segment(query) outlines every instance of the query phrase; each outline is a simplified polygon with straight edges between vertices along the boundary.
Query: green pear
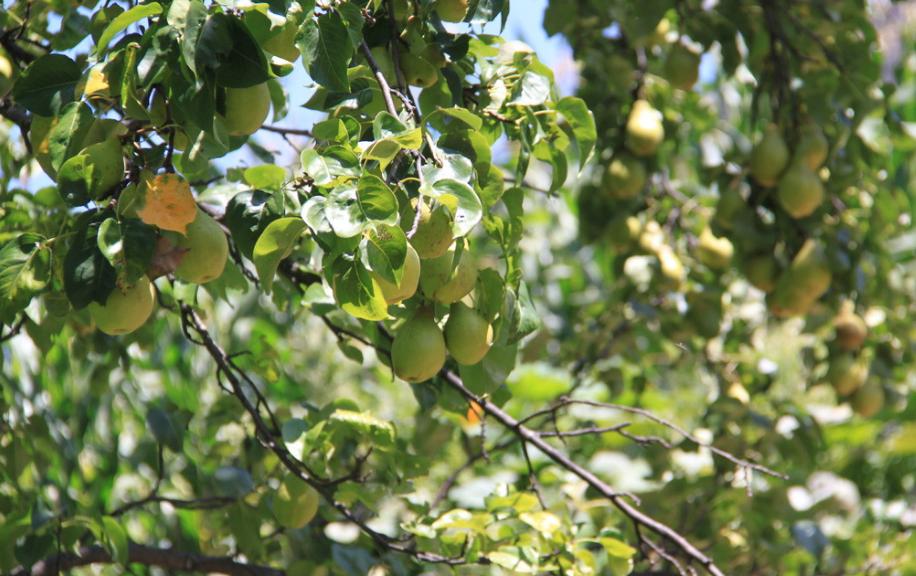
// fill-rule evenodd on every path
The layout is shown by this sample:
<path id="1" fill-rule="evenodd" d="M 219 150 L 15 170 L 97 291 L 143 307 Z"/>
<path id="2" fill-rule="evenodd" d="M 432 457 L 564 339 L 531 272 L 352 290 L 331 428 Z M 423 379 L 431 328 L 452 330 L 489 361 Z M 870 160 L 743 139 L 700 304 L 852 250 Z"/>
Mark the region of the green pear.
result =
<path id="1" fill-rule="evenodd" d="M 421 266 L 420 260 L 415 249 L 409 244 L 407 244 L 407 253 L 400 283 L 395 284 L 387 280 L 374 272 L 372 274 L 379 285 L 385 298 L 387 303 L 391 305 L 399 303 L 413 296 L 417 290 L 419 281 Z"/>
<path id="2" fill-rule="evenodd" d="M 448 320 L 445 325 L 445 340 L 448 351 L 457 362 L 464 365 L 473 365 L 480 362 L 490 349 L 493 341 L 493 332 L 492 325 L 472 308 L 461 302 L 456 302 L 451 306 Z"/>
<path id="3" fill-rule="evenodd" d="M 429 311 L 421 310 L 399 328 L 392 343 L 391 351 L 392 367 L 395 374 L 405 381 L 414 383 L 426 381 L 436 375 L 444 365 L 446 357 L 446 346 L 443 334 Z"/>
<path id="4" fill-rule="evenodd" d="M 125 335 L 138 329 L 146 322 L 152 313 L 155 302 L 155 291 L 153 285 L 146 276 L 142 276 L 133 286 L 124 290 L 116 287 L 107 298 L 103 305 L 93 301 L 89 306 L 89 313 L 99 330 L 110 335 Z"/>
<path id="5" fill-rule="evenodd" d="M 266 82 L 246 88 L 227 88 L 225 95 L 225 114 L 221 115 L 229 134 L 235 136 L 246 136 L 254 133 L 260 128 L 267 118 L 270 108 L 270 93 Z"/>
<path id="6" fill-rule="evenodd" d="M 615 156 L 603 174 L 602 184 L 612 198 L 624 200 L 634 198 L 643 188 L 647 179 L 646 170 L 642 162 L 631 155 L 626 153 L 622 153 Z"/>
<path id="7" fill-rule="evenodd" d="M 780 205 L 792 218 L 797 219 L 809 216 L 824 202 L 825 192 L 819 176 L 805 164 L 801 162 L 794 162 L 782 176 L 777 193 L 777 199 Z"/>
<path id="8" fill-rule="evenodd" d="M 796 161 L 800 161 L 814 171 L 818 170 L 826 160 L 829 152 L 829 144 L 823 132 L 819 126 L 812 122 L 808 122 L 801 127 L 799 133 L 799 137 L 795 152 L 795 157 Z"/>
<path id="9" fill-rule="evenodd" d="M 198 208 L 196 217 L 188 227 L 185 236 L 178 236 L 177 247 L 185 251 L 175 272 L 176 277 L 186 282 L 198 284 L 202 284 L 215 280 L 221 276 L 228 258 L 228 243 L 224 232 L 217 222 L 210 216 Z"/>
<path id="10" fill-rule="evenodd" d="M 691 90 L 696 83 L 699 76 L 700 54 L 682 43 L 677 43 L 670 48 L 664 66 L 664 76 L 672 86 L 681 90 L 686 91 Z"/>
<path id="11" fill-rule="evenodd" d="M 789 150 L 781 134 L 778 126 L 770 125 L 766 129 L 762 138 L 752 151 L 750 162 L 750 172 L 755 181 L 763 187 L 772 187 L 776 185 L 789 160 Z"/>
<path id="12" fill-rule="evenodd" d="M 788 269 L 780 277 L 773 292 L 769 294 L 768 304 L 772 312 L 779 317 L 803 316 L 829 288 L 832 280 L 832 273 L 823 246 L 810 238 L 804 244 L 794 258 Z"/>

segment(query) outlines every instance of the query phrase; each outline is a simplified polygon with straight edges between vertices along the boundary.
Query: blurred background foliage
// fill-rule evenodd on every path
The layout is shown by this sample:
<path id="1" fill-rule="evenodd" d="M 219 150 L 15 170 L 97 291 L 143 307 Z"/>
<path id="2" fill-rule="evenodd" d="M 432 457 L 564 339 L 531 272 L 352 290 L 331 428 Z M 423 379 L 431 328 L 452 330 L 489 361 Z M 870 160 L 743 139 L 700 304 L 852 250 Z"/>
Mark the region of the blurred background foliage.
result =
<path id="1" fill-rule="evenodd" d="M 916 524 L 916 234 L 916 32 L 911 3 L 805 2 L 550 0 L 542 19 L 562 89 L 574 90 L 594 114 L 598 142 L 593 161 L 553 190 L 555 167 L 535 159 L 524 177 L 523 215 L 516 263 L 540 319 L 540 328 L 521 342 L 517 367 L 487 394 L 514 418 L 523 419 L 563 396 L 585 402 L 552 411 L 529 424 L 544 432 L 625 426 L 554 441 L 613 488 L 639 498 L 640 508 L 685 534 L 728 574 L 916 574 L 913 529 Z M 271 508 L 285 471 L 276 454 L 256 442 L 249 417 L 237 398 L 220 390 L 210 354 L 187 339 L 178 314 L 163 310 L 130 337 L 112 338 L 94 330 L 86 314 L 55 315 L 54 293 L 34 299 L 22 324 L 6 324 L 0 357 L 0 573 L 92 540 L 124 555 L 127 539 L 283 567 L 288 574 L 446 574 L 452 569 L 386 550 L 327 504 L 304 529 L 283 529 Z M 645 549 L 626 518 L 578 478 L 534 448 L 521 449 L 514 436 L 439 382 L 411 386 L 393 377 L 385 357 L 326 323 L 379 335 L 339 309 L 329 291 L 278 280 L 269 296 L 253 287 L 232 261 L 222 279 L 191 297 L 214 337 L 267 396 L 289 447 L 324 477 L 341 477 L 363 458 L 365 475 L 337 487 L 335 497 L 381 534 L 412 534 L 421 550 L 493 563 L 453 568 L 460 573 L 672 573 L 656 551 Z M 831 149 L 820 173 L 829 198 L 810 219 L 793 219 L 747 173 L 748 157 L 769 123 L 779 124 L 789 140 L 811 119 L 821 127 Z M 829 290 L 800 317 L 776 318 L 768 295 L 748 280 L 747 263 L 763 253 L 782 271 L 810 237 L 822 244 L 833 276 Z M 13 121 L 0 123 L 0 241 L 8 241 L 45 210 L 42 180 Z M 647 99 L 662 115 L 665 137 L 654 156 L 640 160 L 649 176 L 638 195 L 625 200 L 606 193 L 605 170 L 625 150 L 625 124 L 636 99 Z M 868 326 L 868 337 L 854 358 L 867 363 L 867 384 L 884 399 L 868 408 L 831 387 L 830 365 L 849 354 L 838 345 L 833 320 L 848 301 Z M 279 137 L 266 137 L 203 167 L 195 177 L 227 176 L 200 190 L 198 201 L 220 209 L 243 188 L 246 166 L 291 154 Z M 79 50 L 81 22 L 91 13 L 68 2 L 48 2 L 30 21 L 56 51 Z M 678 45 L 702 54 L 699 81 L 687 91 L 672 86 L 665 62 Z M 305 128 L 307 92 L 304 70 L 282 80 L 290 90 L 289 121 Z M 481 260 L 506 258 L 486 222 L 469 236 Z M 734 252 L 721 266 L 702 252 L 705 231 L 729 241 Z M 493 154 L 511 181 L 522 144 L 499 140 Z M 513 36 L 538 13 L 516 1 L 507 29 Z M 334 409 L 371 413 L 373 419 L 353 426 L 330 422 Z M 775 478 L 715 455 L 715 448 L 786 475 Z M 318 249 L 306 240 L 292 256 L 318 270 Z M 161 285 L 163 309 L 191 293 Z M 77 574 L 121 574 L 126 568 L 116 565 L 74 569 Z M 562 59 L 569 53 L 579 75 L 564 85 Z M 612 403 L 650 412 L 665 421 L 598 404 Z M 3 2 L 13 15 L 24 3 Z M 163 573 L 134 565 L 134 574 Z M 154 493 L 167 498 L 134 505 Z"/>

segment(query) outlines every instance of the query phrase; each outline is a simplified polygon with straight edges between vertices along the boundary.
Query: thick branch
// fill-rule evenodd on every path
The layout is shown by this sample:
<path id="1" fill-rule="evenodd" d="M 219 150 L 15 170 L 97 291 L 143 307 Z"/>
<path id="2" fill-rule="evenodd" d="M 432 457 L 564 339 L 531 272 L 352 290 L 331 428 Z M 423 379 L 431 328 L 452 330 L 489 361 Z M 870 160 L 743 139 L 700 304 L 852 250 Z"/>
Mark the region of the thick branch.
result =
<path id="1" fill-rule="evenodd" d="M 128 552 L 128 563 L 159 567 L 170 571 L 193 572 L 208 574 L 221 574 L 231 576 L 285 576 L 285 571 L 265 566 L 240 563 L 228 557 L 219 557 L 198 555 L 167 548 L 156 548 L 130 542 Z M 12 571 L 11 576 L 54 576 L 77 567 L 99 564 L 115 564 L 114 560 L 109 552 L 100 546 L 82 547 L 77 554 L 67 553 L 53 556 L 39 562 L 30 567 L 18 567 Z"/>

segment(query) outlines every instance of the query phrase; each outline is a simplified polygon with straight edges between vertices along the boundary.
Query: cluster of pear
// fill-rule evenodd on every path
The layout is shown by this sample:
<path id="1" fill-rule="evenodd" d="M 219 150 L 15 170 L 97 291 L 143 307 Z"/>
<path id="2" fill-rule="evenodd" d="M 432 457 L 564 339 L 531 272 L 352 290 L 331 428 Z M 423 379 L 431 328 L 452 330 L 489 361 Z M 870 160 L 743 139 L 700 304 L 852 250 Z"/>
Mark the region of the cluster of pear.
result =
<path id="1" fill-rule="evenodd" d="M 782 135 L 779 127 L 775 125 L 768 126 L 762 138 L 754 148 L 751 155 L 749 170 L 752 177 L 761 187 L 770 188 L 778 185 L 776 198 L 781 208 L 792 218 L 799 219 L 809 216 L 822 204 L 825 198 L 824 188 L 817 172 L 828 157 L 829 145 L 820 127 L 812 122 L 807 122 L 800 128 L 794 153 L 792 154 Z"/>
<path id="2" fill-rule="evenodd" d="M 647 170 L 640 158 L 653 155 L 664 139 L 665 134 L 661 113 L 646 100 L 640 99 L 634 102 L 630 111 L 625 128 L 625 144 L 626 150 L 616 153 L 603 173 L 602 184 L 607 193 L 614 199 L 625 200 L 635 198 L 644 187 L 647 179 Z"/>
<path id="3" fill-rule="evenodd" d="M 196 207 L 196 215 L 183 234 L 169 231 L 161 231 L 154 260 L 157 260 L 156 270 L 150 269 L 147 275 L 142 276 L 130 286 L 116 286 L 104 303 L 93 302 L 89 306 L 89 312 L 98 329 L 108 335 L 123 335 L 131 333 L 144 325 L 153 313 L 155 302 L 155 288 L 149 276 L 171 270 L 177 279 L 194 284 L 205 284 L 221 277 L 228 258 L 228 241 L 220 225 L 208 214 Z M 164 174 L 153 177 L 148 186 L 188 186 L 181 177 L 174 174 Z"/>
<path id="4" fill-rule="evenodd" d="M 840 397 L 848 400 L 854 411 L 865 418 L 875 414 L 883 407 L 885 399 L 883 388 L 879 379 L 870 375 L 870 364 L 867 353 L 860 351 L 869 333 L 864 319 L 856 314 L 854 302 L 844 301 L 833 322 L 835 337 L 832 343 L 826 378 Z"/>
<path id="5" fill-rule="evenodd" d="M 460 364 L 471 365 L 479 363 L 490 349 L 493 341 L 493 328 L 489 321 L 470 305 L 470 295 L 477 283 L 478 266 L 465 245 L 459 250 L 453 239 L 451 216 L 446 208 L 440 205 L 431 210 L 422 200 L 418 205 L 420 212 L 417 228 L 408 245 L 406 261 L 400 283 L 394 284 L 374 272 L 373 276 L 388 304 L 397 304 L 414 296 L 418 290 L 430 301 L 450 306 L 448 317 L 443 330 L 436 321 L 433 307 L 421 306 L 414 315 L 399 327 L 392 343 L 391 354 L 392 368 L 397 376 L 409 382 L 422 382 L 432 377 L 442 369 L 448 353 Z"/>
<path id="6" fill-rule="evenodd" d="M 394 0 L 389 6 L 401 40 L 405 42 L 408 48 L 400 50 L 398 56 L 398 66 L 408 84 L 422 88 L 427 88 L 436 84 L 440 79 L 439 70 L 448 64 L 448 59 L 435 43 L 428 43 L 424 37 L 423 20 L 415 17 L 415 4 L 407 0 Z M 455 23 L 463 21 L 467 15 L 469 7 L 469 0 L 437 0 L 433 6 L 435 12 L 442 21 Z M 398 82 L 394 61 L 388 49 L 382 45 L 371 48 L 372 57 L 390 85 L 396 86 Z"/>

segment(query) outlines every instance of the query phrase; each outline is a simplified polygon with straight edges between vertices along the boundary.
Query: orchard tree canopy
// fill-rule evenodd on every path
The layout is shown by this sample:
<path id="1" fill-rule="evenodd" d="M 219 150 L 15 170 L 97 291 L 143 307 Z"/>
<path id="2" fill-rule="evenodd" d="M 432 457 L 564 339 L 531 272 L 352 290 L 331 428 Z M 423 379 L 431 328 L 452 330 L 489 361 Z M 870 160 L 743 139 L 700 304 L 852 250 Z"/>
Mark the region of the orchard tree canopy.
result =
<path id="1" fill-rule="evenodd" d="M 576 60 L 576 81 L 557 83 L 562 67 L 506 32 L 508 22 L 542 4 L 507 0 L 3 0 L 0 32 L 0 574 L 94 574 L 365 575 L 450 574 L 913 575 L 916 569 L 916 38 L 904 25 L 912 5 L 852 0 L 549 0 L 542 26 Z M 879 42 L 878 8 L 889 14 L 896 43 Z"/>

